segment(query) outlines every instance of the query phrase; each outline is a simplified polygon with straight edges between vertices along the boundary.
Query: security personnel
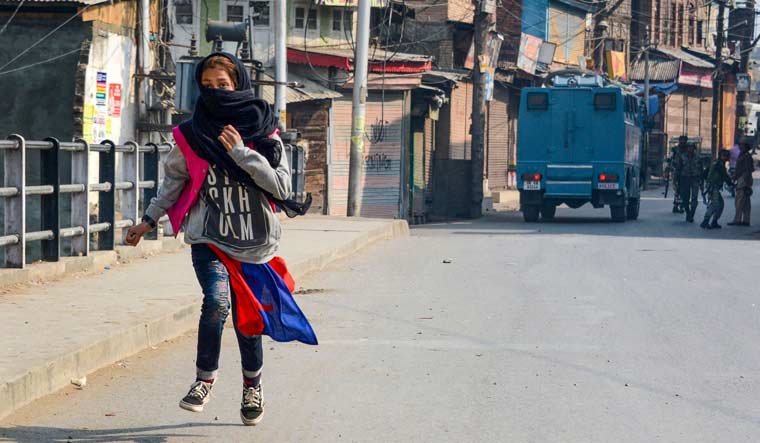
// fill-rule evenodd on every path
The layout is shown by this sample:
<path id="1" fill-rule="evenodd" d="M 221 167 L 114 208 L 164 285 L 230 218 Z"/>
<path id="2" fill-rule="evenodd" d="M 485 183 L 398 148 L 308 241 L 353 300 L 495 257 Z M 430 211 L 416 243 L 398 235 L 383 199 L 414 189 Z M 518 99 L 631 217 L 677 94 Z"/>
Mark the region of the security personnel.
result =
<path id="1" fill-rule="evenodd" d="M 703 221 L 700 226 L 704 229 L 719 229 L 722 227 L 717 223 L 724 209 L 724 201 L 721 192 L 724 184 L 730 188 L 732 184 L 731 178 L 726 170 L 726 163 L 730 158 L 730 151 L 726 150 L 720 150 L 718 159 L 714 161 L 710 168 L 706 182 L 706 187 L 709 198 L 709 203 Z"/>
<path id="2" fill-rule="evenodd" d="M 690 223 L 694 221 L 694 216 L 698 203 L 700 178 L 703 172 L 700 158 L 696 153 L 696 145 L 685 143 L 685 149 L 678 158 L 676 170 L 680 172 L 678 179 L 678 188 L 681 198 L 680 198 L 683 209 L 686 214 L 686 221 Z"/>
<path id="3" fill-rule="evenodd" d="M 751 200 L 753 181 L 752 174 L 754 170 L 753 158 L 750 153 L 751 145 L 748 139 L 741 139 L 740 144 L 741 154 L 737 160 L 734 178 L 736 181 L 736 198 L 735 202 L 736 208 L 735 219 L 728 225 L 745 226 L 750 226 Z"/>
<path id="4" fill-rule="evenodd" d="M 687 137 L 680 136 L 678 145 L 671 150 L 671 157 L 669 161 L 671 171 L 671 185 L 673 189 L 673 213 L 684 213 L 680 192 L 679 183 L 681 172 L 680 170 L 681 166 L 681 155 L 686 151 Z"/>

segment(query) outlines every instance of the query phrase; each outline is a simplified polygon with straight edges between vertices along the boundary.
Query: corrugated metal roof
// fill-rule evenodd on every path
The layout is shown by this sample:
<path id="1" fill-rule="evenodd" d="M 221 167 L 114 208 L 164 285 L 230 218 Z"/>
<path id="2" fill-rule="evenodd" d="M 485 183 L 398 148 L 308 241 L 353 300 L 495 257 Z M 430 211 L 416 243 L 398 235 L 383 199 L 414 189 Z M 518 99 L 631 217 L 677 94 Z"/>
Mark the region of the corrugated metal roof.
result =
<path id="1" fill-rule="evenodd" d="M 655 51 L 663 54 L 669 57 L 680 60 L 694 67 L 712 69 L 716 66 L 712 63 L 680 49 L 660 47 L 655 50 Z"/>
<path id="2" fill-rule="evenodd" d="M 398 62 L 402 61 L 417 62 L 423 63 L 432 60 L 432 57 L 427 55 L 414 54 L 389 51 L 379 48 L 370 48 L 368 52 L 369 54 L 368 62 L 382 62 L 387 59 L 388 62 Z M 332 56 L 343 57 L 354 60 L 354 51 L 348 47 L 336 47 L 324 48 L 317 46 L 311 46 L 305 49 L 303 46 L 287 46 L 291 49 L 299 51 L 307 51 L 311 53 L 328 55 Z"/>
<path id="3" fill-rule="evenodd" d="M 288 77 L 288 81 L 295 81 L 301 83 L 302 87 L 297 88 L 291 87 L 286 87 L 286 98 L 287 102 L 292 103 L 323 99 L 330 99 L 342 97 L 343 94 L 325 87 L 316 82 L 306 78 L 289 72 Z M 270 103 L 274 103 L 275 99 L 274 86 L 266 85 L 261 86 L 261 98 Z M 275 76 L 271 73 L 266 73 L 261 76 L 263 80 L 273 81 Z"/>
<path id="4" fill-rule="evenodd" d="M 423 83 L 432 84 L 440 84 L 444 83 L 448 81 L 455 83 L 459 82 L 466 78 L 470 77 L 471 74 L 462 72 L 462 73 L 457 72 L 439 71 L 434 70 L 427 72 L 423 73 L 422 77 Z"/>
<path id="5" fill-rule="evenodd" d="M 679 75 L 681 61 L 656 57 L 650 57 L 650 64 L 649 68 L 650 74 L 650 81 L 658 82 L 667 81 L 675 81 Z M 643 81 L 645 77 L 645 62 L 643 57 L 632 62 L 629 77 L 630 80 Z"/>

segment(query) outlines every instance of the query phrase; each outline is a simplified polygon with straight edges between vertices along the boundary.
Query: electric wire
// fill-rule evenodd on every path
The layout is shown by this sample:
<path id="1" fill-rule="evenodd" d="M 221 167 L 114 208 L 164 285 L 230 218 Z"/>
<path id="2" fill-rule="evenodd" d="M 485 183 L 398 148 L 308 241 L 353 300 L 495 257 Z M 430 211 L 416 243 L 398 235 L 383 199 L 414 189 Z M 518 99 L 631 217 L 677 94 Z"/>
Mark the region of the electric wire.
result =
<path id="1" fill-rule="evenodd" d="M 20 9 L 24 4 L 27 0 L 21 0 L 9 19 L 7 20 L 2 29 L 0 29 L 0 35 L 5 31 L 8 26 L 12 21 L 15 17 Z"/>

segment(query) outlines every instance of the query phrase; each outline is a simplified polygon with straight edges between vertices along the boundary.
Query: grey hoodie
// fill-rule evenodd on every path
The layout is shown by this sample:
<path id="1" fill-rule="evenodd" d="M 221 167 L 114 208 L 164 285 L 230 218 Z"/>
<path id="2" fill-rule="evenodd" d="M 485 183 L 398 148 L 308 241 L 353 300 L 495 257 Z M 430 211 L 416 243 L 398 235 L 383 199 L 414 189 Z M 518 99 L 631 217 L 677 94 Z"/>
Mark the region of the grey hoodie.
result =
<path id="1" fill-rule="evenodd" d="M 281 233 L 280 223 L 269 202 L 262 192 L 254 188 L 247 188 L 228 179 L 220 170 L 211 166 L 198 198 L 184 222 L 185 242 L 189 244 L 211 243 L 238 261 L 258 264 L 270 261 L 278 250 Z M 280 200 L 289 199 L 291 192 L 291 177 L 287 158 L 282 142 L 276 136 L 283 154 L 281 162 L 276 169 L 259 153 L 239 143 L 229 154 L 243 170 L 250 174 L 256 184 Z M 189 178 L 186 161 L 180 149 L 175 146 L 164 160 L 164 176 L 156 196 L 145 211 L 146 215 L 154 220 L 160 219 L 179 198 Z"/>

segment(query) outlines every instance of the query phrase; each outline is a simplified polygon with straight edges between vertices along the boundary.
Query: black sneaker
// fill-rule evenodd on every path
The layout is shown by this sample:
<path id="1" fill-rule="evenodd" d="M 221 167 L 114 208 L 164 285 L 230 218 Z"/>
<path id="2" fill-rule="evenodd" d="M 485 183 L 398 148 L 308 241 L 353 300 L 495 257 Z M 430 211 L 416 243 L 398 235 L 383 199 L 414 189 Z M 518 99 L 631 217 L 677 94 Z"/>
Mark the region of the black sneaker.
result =
<path id="1" fill-rule="evenodd" d="M 244 387 L 241 404 L 240 414 L 243 424 L 249 426 L 253 426 L 257 424 L 262 420 L 264 412 L 264 405 L 263 392 L 260 384 L 258 387 Z"/>
<path id="2" fill-rule="evenodd" d="M 199 380 L 193 383 L 187 395 L 180 401 L 179 406 L 183 409 L 193 412 L 202 412 L 205 404 L 210 400 L 211 391 L 213 384 L 204 382 Z"/>
<path id="3" fill-rule="evenodd" d="M 723 227 L 717 223 L 713 223 L 710 225 L 710 229 L 720 229 Z"/>
<path id="4" fill-rule="evenodd" d="M 700 226 L 701 228 L 706 229 L 710 229 L 713 228 L 709 225 L 707 219 L 700 224 Z"/>

